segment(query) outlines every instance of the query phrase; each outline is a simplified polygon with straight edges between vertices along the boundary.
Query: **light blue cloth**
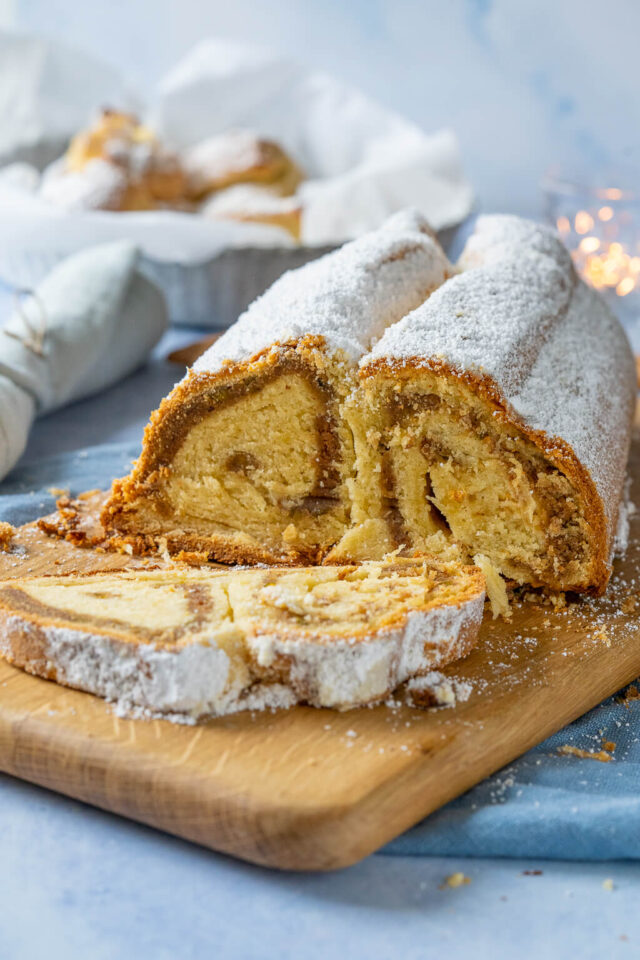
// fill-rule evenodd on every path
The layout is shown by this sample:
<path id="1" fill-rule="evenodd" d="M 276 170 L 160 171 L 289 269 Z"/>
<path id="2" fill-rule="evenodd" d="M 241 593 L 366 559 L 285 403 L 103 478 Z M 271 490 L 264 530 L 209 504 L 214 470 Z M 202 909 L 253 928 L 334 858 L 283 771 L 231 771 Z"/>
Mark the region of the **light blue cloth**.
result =
<path id="1" fill-rule="evenodd" d="M 612 698 L 508 767 L 460 797 L 387 846 L 385 854 L 493 857 L 529 857 L 576 860 L 640 859 L 640 700 L 626 707 Z M 105 478 L 125 475 L 139 450 L 139 442 L 107 444 L 42 459 L 16 468 L 0 487 L 0 518 L 19 525 L 53 509 L 55 498 L 46 491 L 50 487 L 68 487 L 74 493 L 105 485 Z M 607 763 L 556 754 L 557 746 L 568 743 L 587 749 L 600 749 L 602 739 L 616 742 L 614 761 Z"/>

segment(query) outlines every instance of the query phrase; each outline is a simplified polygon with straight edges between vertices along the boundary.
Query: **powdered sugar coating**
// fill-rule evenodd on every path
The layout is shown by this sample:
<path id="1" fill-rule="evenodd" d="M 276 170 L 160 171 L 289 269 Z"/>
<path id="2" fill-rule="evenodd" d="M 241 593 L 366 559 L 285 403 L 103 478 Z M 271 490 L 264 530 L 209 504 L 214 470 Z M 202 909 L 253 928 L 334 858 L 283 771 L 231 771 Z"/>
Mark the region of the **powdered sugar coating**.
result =
<path id="1" fill-rule="evenodd" d="M 550 440 L 563 439 L 589 473 L 605 506 L 610 543 L 617 526 L 636 390 L 635 364 L 626 334 L 600 297 L 577 278 L 567 251 L 550 229 L 510 216 L 480 217 L 476 233 L 471 237 L 460 262 L 465 271 L 448 281 L 424 304 L 387 331 L 363 362 L 384 358 L 427 363 L 435 357 L 457 371 L 490 377 L 513 414 L 529 427 L 544 432 Z"/>
<path id="2" fill-rule="evenodd" d="M 315 639 L 305 638 L 304 642 L 274 633 L 256 635 L 248 638 L 249 647 L 261 666 L 268 667 L 280 656 L 291 660 L 290 683 L 298 698 L 314 705 L 342 709 L 380 700 L 408 679 L 463 655 L 466 634 L 478 631 L 484 608 L 484 591 L 463 603 L 442 605 L 425 611 L 410 611 L 399 626 L 381 631 L 369 637 L 326 641 L 319 637 Z"/>
<path id="3" fill-rule="evenodd" d="M 351 361 L 356 362 L 383 333 L 386 328 L 424 301 L 431 291 L 445 280 L 449 267 L 447 259 L 423 217 L 418 212 L 406 211 L 392 217 L 380 228 L 301 268 L 286 273 L 258 298 L 226 333 L 200 357 L 192 369 L 197 373 L 217 371 L 225 360 L 240 361 L 247 360 L 273 344 L 288 342 L 310 335 L 323 337 L 328 350 L 343 353 Z"/>
<path id="4" fill-rule="evenodd" d="M 206 189 L 209 183 L 218 181 L 234 174 L 242 173 L 264 162 L 264 142 L 251 130 L 232 130 L 225 133 L 210 137 L 185 151 L 183 161 L 192 189 L 197 190 Z"/>

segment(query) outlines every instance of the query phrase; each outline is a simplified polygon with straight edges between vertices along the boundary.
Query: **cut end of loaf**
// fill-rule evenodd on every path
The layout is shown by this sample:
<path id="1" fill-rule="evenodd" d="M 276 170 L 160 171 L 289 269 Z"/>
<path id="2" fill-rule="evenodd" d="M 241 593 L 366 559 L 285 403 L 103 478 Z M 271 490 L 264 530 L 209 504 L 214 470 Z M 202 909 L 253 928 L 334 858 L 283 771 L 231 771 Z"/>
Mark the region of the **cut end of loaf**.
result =
<path id="1" fill-rule="evenodd" d="M 261 354 L 248 364 L 230 365 L 216 376 L 195 372 L 165 400 L 147 428 L 144 451 L 130 478 L 117 482 L 103 513 L 104 526 L 125 535 L 165 538 L 170 551 L 198 551 L 224 562 L 317 563 L 346 530 L 349 523 L 349 498 L 346 484 L 354 469 L 351 436 L 340 416 L 338 407 L 351 382 L 339 357 L 327 357 L 314 337 Z"/>
<path id="2" fill-rule="evenodd" d="M 363 370 L 363 400 L 352 416 L 359 420 L 357 428 L 367 439 L 367 458 L 375 442 L 374 460 L 380 464 L 377 492 L 379 512 L 386 516 L 396 543 L 424 551 L 436 535 L 455 542 L 469 558 L 482 554 L 505 579 L 559 590 L 601 592 L 609 578 L 604 518 L 591 484 L 571 454 L 554 443 L 552 456 L 541 438 L 510 414 L 492 395 L 489 385 L 442 368 L 442 363 L 377 363 Z"/>

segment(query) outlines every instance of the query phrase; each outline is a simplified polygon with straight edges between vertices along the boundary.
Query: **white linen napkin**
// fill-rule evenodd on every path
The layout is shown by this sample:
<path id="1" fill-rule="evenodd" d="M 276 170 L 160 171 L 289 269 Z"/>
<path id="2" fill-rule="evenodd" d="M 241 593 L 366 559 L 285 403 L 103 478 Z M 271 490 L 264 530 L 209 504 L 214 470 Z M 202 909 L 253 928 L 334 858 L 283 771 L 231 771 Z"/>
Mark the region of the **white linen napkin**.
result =
<path id="1" fill-rule="evenodd" d="M 18 294 L 14 311 L 0 333 L 0 478 L 11 469 L 24 449 L 33 418 L 100 391 L 132 372 L 147 356 L 168 325 L 167 309 L 162 293 L 137 270 L 138 250 L 130 241 L 118 241 L 79 252 L 58 265 L 33 292 Z"/>

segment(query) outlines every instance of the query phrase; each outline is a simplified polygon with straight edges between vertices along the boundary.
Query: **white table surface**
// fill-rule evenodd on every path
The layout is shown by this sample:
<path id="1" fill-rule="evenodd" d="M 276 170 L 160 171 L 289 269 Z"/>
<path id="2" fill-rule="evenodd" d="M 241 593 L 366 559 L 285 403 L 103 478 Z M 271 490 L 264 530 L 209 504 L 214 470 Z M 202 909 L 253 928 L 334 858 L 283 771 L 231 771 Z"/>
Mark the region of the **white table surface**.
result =
<path id="1" fill-rule="evenodd" d="M 223 960 L 311 960 L 330 958 L 407 960 L 436 957 L 466 958 L 608 958 L 640 956 L 637 909 L 640 898 L 640 866 L 633 863 L 582 863 L 394 857 L 377 855 L 342 873 L 307 875 L 274 872 L 237 862 L 0 774 L 0 960 L 114 960 L 118 958 L 189 960 L 214 957 Z M 162 359 L 169 348 L 194 338 L 194 333 L 172 330 L 160 346 L 152 363 L 144 370 L 97 397 L 39 421 L 32 432 L 25 461 L 100 443 L 138 440 L 149 413 L 181 373 Z M 456 889 L 439 889 L 446 875 L 462 870 L 472 882 Z M 543 870 L 542 875 L 523 875 L 524 870 Z M 602 885 L 612 878 L 613 891 Z"/>

